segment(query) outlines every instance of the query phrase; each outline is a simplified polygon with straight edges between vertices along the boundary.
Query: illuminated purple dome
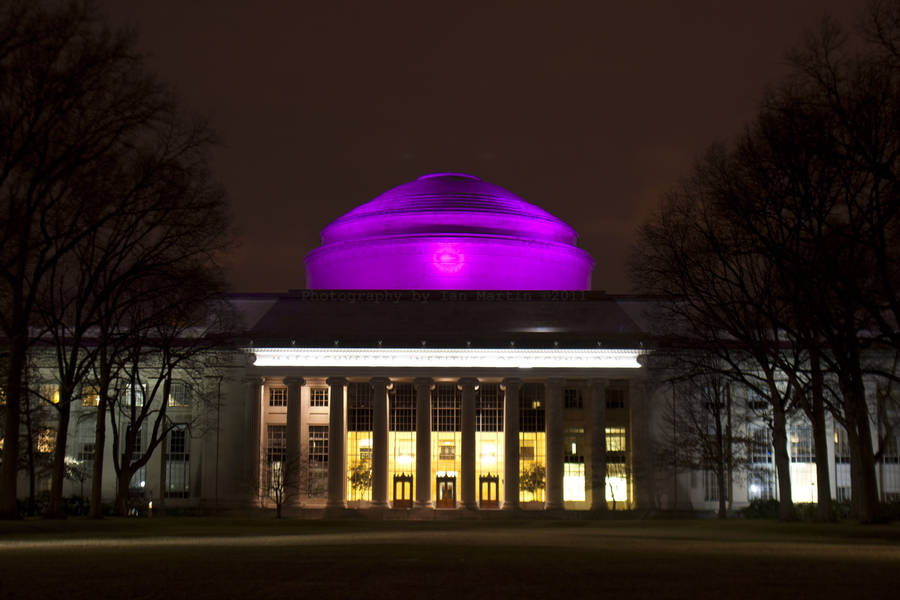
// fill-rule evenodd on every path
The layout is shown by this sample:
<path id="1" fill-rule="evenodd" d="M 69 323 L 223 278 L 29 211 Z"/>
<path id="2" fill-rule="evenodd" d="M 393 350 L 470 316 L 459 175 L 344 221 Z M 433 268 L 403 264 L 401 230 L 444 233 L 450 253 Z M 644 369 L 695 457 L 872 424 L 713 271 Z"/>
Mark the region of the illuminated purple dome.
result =
<path id="1" fill-rule="evenodd" d="M 327 226 L 321 233 L 322 245 L 308 254 L 305 260 L 308 289 L 431 289 L 454 290 L 589 290 L 593 261 L 585 251 L 576 247 L 577 232 L 560 219 L 501 188 L 470 175 L 451 173 L 439 173 L 424 176 L 390 190 L 343 215 Z"/>

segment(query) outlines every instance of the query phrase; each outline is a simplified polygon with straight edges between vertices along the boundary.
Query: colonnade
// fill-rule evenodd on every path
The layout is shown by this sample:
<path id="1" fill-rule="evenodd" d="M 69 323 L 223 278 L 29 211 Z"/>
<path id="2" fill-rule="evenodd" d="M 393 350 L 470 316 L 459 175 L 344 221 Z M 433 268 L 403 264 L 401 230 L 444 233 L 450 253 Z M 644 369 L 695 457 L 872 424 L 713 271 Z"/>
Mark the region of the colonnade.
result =
<path id="1" fill-rule="evenodd" d="M 543 380 L 545 387 L 546 497 L 545 508 L 550 510 L 563 509 L 564 445 L 563 393 L 566 382 L 564 378 L 552 377 Z M 345 426 L 348 379 L 344 377 L 329 377 L 326 381 L 329 391 L 328 481 L 327 508 L 346 508 L 347 464 Z M 606 380 L 597 378 L 577 383 L 582 389 L 590 435 L 591 461 L 590 502 L 593 509 L 606 510 L 605 481 L 606 474 L 605 397 Z M 392 386 L 391 377 L 379 376 L 368 379 L 373 391 L 372 448 L 372 506 L 389 507 L 389 409 L 388 392 Z M 461 425 L 460 504 L 463 509 L 477 509 L 476 454 L 476 392 L 479 386 L 479 378 L 463 376 L 455 381 L 461 393 L 460 420 Z M 413 380 L 416 397 L 415 507 L 425 509 L 435 507 L 431 492 L 432 465 L 431 448 L 431 395 L 435 382 L 433 378 L 420 377 Z M 519 401 L 523 381 L 519 378 L 503 378 L 501 386 L 504 391 L 504 489 L 502 509 L 516 509 L 519 505 L 520 442 L 519 437 L 520 410 Z M 306 383 L 302 377 L 284 377 L 283 382 L 287 387 L 287 416 L 285 434 L 285 490 L 289 501 L 299 496 L 301 454 L 300 450 L 301 416 L 300 388 Z M 248 441 L 254 453 L 252 461 L 258 465 L 260 453 L 260 377 L 247 379 L 252 417 L 247 424 Z M 250 474 L 258 476 L 258 466 L 249 468 Z"/>

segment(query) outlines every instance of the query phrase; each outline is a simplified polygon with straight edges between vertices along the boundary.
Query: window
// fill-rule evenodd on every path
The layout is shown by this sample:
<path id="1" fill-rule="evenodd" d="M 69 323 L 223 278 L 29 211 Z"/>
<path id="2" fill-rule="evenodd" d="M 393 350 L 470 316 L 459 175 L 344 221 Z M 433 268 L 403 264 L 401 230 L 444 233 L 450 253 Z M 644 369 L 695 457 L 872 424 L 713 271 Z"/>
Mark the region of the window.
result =
<path id="1" fill-rule="evenodd" d="M 327 478 L 329 443 L 329 435 L 328 426 L 309 425 L 308 434 L 309 439 L 308 450 L 309 475 L 308 480 L 308 495 L 312 497 L 319 497 L 324 495 L 327 490 Z"/>
<path id="2" fill-rule="evenodd" d="M 439 446 L 439 460 L 455 460 L 456 456 L 455 445 L 453 442 L 441 442 Z"/>
<path id="3" fill-rule="evenodd" d="M 564 468 L 563 491 L 563 497 L 564 501 L 585 501 L 585 469 L 583 456 L 572 456 L 570 455 L 565 458 Z"/>
<path id="4" fill-rule="evenodd" d="M 564 409 L 583 409 L 583 396 L 580 389 L 574 388 L 564 388 Z"/>
<path id="5" fill-rule="evenodd" d="M 481 432 L 498 432 L 503 431 L 503 406 L 502 391 L 499 384 L 493 383 L 481 384 L 476 399 L 476 431 Z"/>
<path id="6" fill-rule="evenodd" d="M 143 490 L 146 485 L 146 464 L 145 464 L 133 473 L 129 486 L 133 490 Z M 131 459 L 132 463 L 141 459 L 143 454 L 142 446 L 142 432 L 139 428 L 135 435 L 134 446 Z"/>
<path id="7" fill-rule="evenodd" d="M 716 471 L 707 469 L 703 471 L 704 475 L 704 499 L 708 502 L 717 502 L 719 499 L 719 491 Z M 727 483 L 725 489 L 725 500 L 728 501 L 728 494 Z"/>
<path id="8" fill-rule="evenodd" d="M 790 446 L 791 462 L 800 463 L 808 463 L 815 462 L 815 456 L 811 426 L 807 423 L 794 423 L 791 425 Z"/>
<path id="9" fill-rule="evenodd" d="M 99 406 L 99 387 L 95 385 L 83 385 L 81 392 L 81 402 L 83 407 L 95 407 Z"/>
<path id="10" fill-rule="evenodd" d="M 625 428 L 617 427 L 607 427 L 606 432 L 607 462 L 624 462 L 624 455 L 626 451 L 626 433 Z M 618 458 L 621 460 L 610 461 L 610 458 Z M 621 457 L 611 455 L 621 454 Z"/>
<path id="11" fill-rule="evenodd" d="M 897 464 L 900 460 L 900 445 L 897 434 L 895 434 L 887 437 L 884 441 L 881 460 L 885 464 Z"/>
<path id="12" fill-rule="evenodd" d="M 190 434 L 187 424 L 176 425 L 169 433 L 168 444 L 166 456 L 166 485 L 165 496 L 173 498 L 189 498 L 190 465 L 189 456 Z"/>
<path id="13" fill-rule="evenodd" d="M 267 425 L 266 453 L 266 492 L 270 491 L 281 482 L 280 477 L 282 473 L 283 465 L 286 455 L 286 425 Z"/>
<path id="14" fill-rule="evenodd" d="M 327 387 L 316 387 L 310 389 L 310 407 L 328 407 L 329 391 Z"/>
<path id="15" fill-rule="evenodd" d="M 757 412 L 767 412 L 769 408 L 769 402 L 759 394 L 756 390 L 748 389 L 747 392 L 747 405 L 750 410 Z"/>
<path id="16" fill-rule="evenodd" d="M 835 464 L 850 464 L 850 450 L 846 430 L 835 422 L 834 434 L 835 452 Z"/>
<path id="17" fill-rule="evenodd" d="M 134 399 L 134 405 L 138 407 L 143 406 L 144 402 L 145 394 L 144 386 L 140 384 L 133 386 L 130 384 L 125 387 L 125 394 L 123 398 L 124 406 L 131 406 L 132 398 Z"/>
<path id="18" fill-rule="evenodd" d="M 189 385 L 181 381 L 172 381 L 171 383 L 168 402 L 168 407 L 190 407 L 191 390 Z"/>
<path id="19" fill-rule="evenodd" d="M 626 392 L 624 389 L 612 388 L 607 388 L 605 391 L 606 409 L 623 409 L 625 406 L 625 398 Z"/>
<path id="20" fill-rule="evenodd" d="M 750 431 L 750 459 L 752 463 L 759 464 L 770 464 L 772 461 L 772 452 L 773 448 L 771 440 L 771 432 L 767 426 L 751 426 Z"/>
<path id="21" fill-rule="evenodd" d="M 58 404 L 60 400 L 60 395 L 58 386 L 55 384 L 44 384 L 40 386 L 39 395 L 42 400 L 54 404 Z"/>
<path id="22" fill-rule="evenodd" d="M 758 468 L 749 472 L 748 477 L 748 500 L 767 500 L 775 498 L 775 474 L 773 469 L 769 468 Z"/>
<path id="23" fill-rule="evenodd" d="M 520 432 L 545 432 L 544 394 L 544 385 L 537 383 L 526 383 L 522 385 L 520 393 Z"/>
<path id="24" fill-rule="evenodd" d="M 348 385 L 347 418 L 347 427 L 348 431 L 372 431 L 373 406 L 374 393 L 370 383 L 360 383 L 352 382 Z"/>
<path id="25" fill-rule="evenodd" d="M 389 416 L 390 414 L 390 431 L 396 431 L 411 432 L 415 431 L 416 409 L 416 402 L 414 385 L 401 383 L 395 385 L 393 390 L 391 390 Z"/>
<path id="26" fill-rule="evenodd" d="M 40 429 L 37 433 L 35 444 L 35 449 L 38 453 L 45 454 L 50 454 L 54 452 L 56 445 L 56 430 L 54 429 L 45 427 Z"/>
<path id="27" fill-rule="evenodd" d="M 88 466 L 93 463 L 95 456 L 95 442 L 81 442 L 79 451 L 76 458 L 80 462 L 84 463 Z"/>
<path id="28" fill-rule="evenodd" d="M 437 383 L 432 393 L 432 431 L 443 432 L 451 432 L 460 431 L 460 408 L 461 394 L 455 383 Z"/>
<path id="29" fill-rule="evenodd" d="M 269 407 L 287 407 L 287 387 L 269 387 Z"/>

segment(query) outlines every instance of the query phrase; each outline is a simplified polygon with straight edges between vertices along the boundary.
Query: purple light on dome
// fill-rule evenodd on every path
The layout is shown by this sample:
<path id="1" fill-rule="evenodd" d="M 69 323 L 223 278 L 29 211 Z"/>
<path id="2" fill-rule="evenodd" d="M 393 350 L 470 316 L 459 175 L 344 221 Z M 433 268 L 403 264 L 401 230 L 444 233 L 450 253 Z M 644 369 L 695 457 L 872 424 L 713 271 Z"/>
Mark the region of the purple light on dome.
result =
<path id="1" fill-rule="evenodd" d="M 322 245 L 305 257 L 308 289 L 454 289 L 513 290 L 584 290 L 590 288 L 590 273 L 594 263 L 588 254 L 575 246 L 577 233 L 561 220 L 503 189 L 470 175 L 454 173 L 440 173 L 424 176 L 390 190 L 349 212 L 328 225 L 322 232 Z"/>
<path id="2" fill-rule="evenodd" d="M 456 246 L 440 245 L 435 252 L 432 258 L 435 268 L 439 271 L 445 273 L 457 273 L 464 267 L 464 256 Z"/>

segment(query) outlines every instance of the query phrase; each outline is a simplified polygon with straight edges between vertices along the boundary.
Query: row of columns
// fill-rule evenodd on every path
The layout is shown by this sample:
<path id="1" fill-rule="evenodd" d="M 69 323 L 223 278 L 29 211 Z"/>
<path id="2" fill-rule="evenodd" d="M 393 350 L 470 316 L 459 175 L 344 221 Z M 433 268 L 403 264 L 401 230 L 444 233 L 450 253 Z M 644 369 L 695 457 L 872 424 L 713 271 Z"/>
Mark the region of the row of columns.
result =
<path id="1" fill-rule="evenodd" d="M 564 443 L 563 420 L 563 378 L 546 379 L 547 391 L 545 408 L 546 430 L 546 509 L 563 509 Z M 328 508 L 346 507 L 346 461 L 344 427 L 346 411 L 345 395 L 348 381 L 345 377 L 332 377 L 325 380 L 330 389 L 329 413 Z M 388 377 L 375 377 L 369 380 L 373 390 L 373 506 L 388 506 L 389 472 L 389 417 L 388 392 L 392 384 Z M 431 392 L 435 386 L 433 378 L 416 378 L 413 383 L 416 393 L 416 454 L 415 507 L 432 509 L 431 488 Z M 457 385 L 461 392 L 461 457 L 460 498 L 463 508 L 476 509 L 476 415 L 475 396 L 479 383 L 478 378 L 466 377 L 458 380 Z M 505 378 L 502 383 L 504 390 L 504 509 L 516 509 L 519 503 L 519 402 L 522 380 L 518 378 Z M 591 431 L 591 507 L 597 510 L 606 510 L 605 484 L 606 468 L 605 412 L 605 379 L 591 379 L 588 388 L 588 409 Z M 287 407 L 285 471 L 285 490 L 288 501 L 299 497 L 301 457 L 300 452 L 301 418 L 300 388 L 306 383 L 301 377 L 286 377 L 283 381 L 287 388 Z M 259 450 L 263 441 L 260 437 L 260 379 L 250 378 L 249 385 L 251 413 L 255 416 L 248 420 L 248 444 L 254 450 L 249 474 L 258 478 Z"/>

